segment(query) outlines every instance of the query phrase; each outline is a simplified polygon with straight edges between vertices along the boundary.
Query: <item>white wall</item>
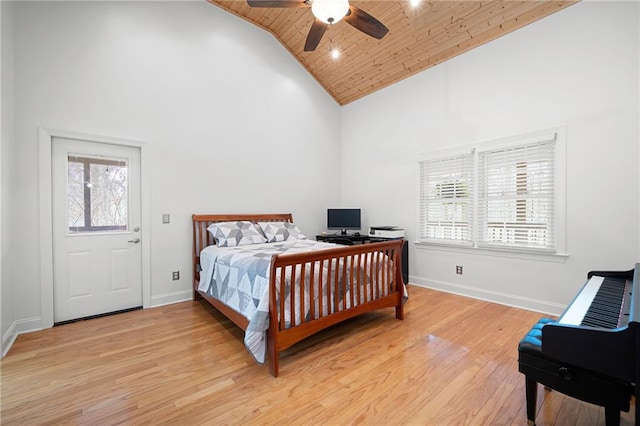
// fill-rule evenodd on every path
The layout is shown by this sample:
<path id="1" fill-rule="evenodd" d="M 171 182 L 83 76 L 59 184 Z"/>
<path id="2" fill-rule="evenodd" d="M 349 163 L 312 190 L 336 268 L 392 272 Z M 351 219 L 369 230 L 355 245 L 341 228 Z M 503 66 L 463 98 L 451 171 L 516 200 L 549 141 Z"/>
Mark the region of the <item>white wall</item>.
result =
<path id="1" fill-rule="evenodd" d="M 21 2 L 14 4 L 8 26 L 2 1 L 2 269 L 2 335 L 14 324 L 36 328 L 41 315 L 38 210 L 38 127 L 143 140 L 151 168 L 144 171 L 151 181 L 151 260 L 152 302 L 156 304 L 187 297 L 190 291 L 191 213 L 291 211 L 302 229 L 310 235 L 323 229 L 326 206 L 348 205 L 362 207 L 364 224 L 396 224 L 404 226 L 411 241 L 416 237 L 416 164 L 418 154 L 437 148 L 475 143 L 565 123 L 568 133 L 567 230 L 569 258 L 563 264 L 410 248 L 411 282 L 536 309 L 557 311 L 575 294 L 589 269 L 627 269 L 640 257 L 640 180 L 639 171 L 638 3 L 584 2 L 340 109 L 282 46 L 265 32 L 205 2 Z M 172 283 L 169 271 L 181 269 L 183 279 Z M 172 224 L 161 225 L 161 213 L 171 213 Z M 455 276 L 455 264 L 464 264 L 465 275 Z"/>
<path id="2" fill-rule="evenodd" d="M 0 262 L 0 352 L 3 356 L 15 338 L 15 311 L 12 303 L 15 283 L 14 254 L 12 249 L 13 235 L 12 211 L 13 197 L 12 185 L 13 165 L 13 50 L 12 23 L 12 3 L 0 2 L 0 38 L 1 42 L 0 77 L 0 97 L 1 101 L 0 112 L 0 192 L 0 238 L 2 254 Z"/>
<path id="3" fill-rule="evenodd" d="M 256 27 L 204 1 L 198 2 L 21 2 L 14 4 L 15 120 L 15 183 L 13 191 L 15 227 L 19 232 L 14 241 L 16 271 L 21 271 L 13 287 L 16 316 L 36 328 L 41 317 L 38 212 L 38 127 L 146 141 L 143 151 L 152 167 L 143 171 L 151 182 L 151 305 L 191 298 L 191 213 L 291 212 L 302 230 L 311 235 L 325 227 L 320 212 L 340 200 L 340 108 L 273 37 Z M 171 282 L 172 270 L 181 270 L 181 281 Z M 171 213 L 171 224 L 161 224 L 162 213 Z"/>
<path id="4" fill-rule="evenodd" d="M 410 244 L 410 282 L 548 312 L 560 312 L 581 287 L 590 269 L 631 269 L 639 259 L 639 86 L 639 2 L 581 2 L 551 16 L 347 106 L 343 108 L 343 201 L 363 208 L 368 224 L 393 224 L 403 226 L 410 241 L 416 241 L 417 160 L 418 154 L 445 147 L 462 146 L 562 125 L 567 128 L 567 260 L 563 263 L 516 259 L 465 252 L 418 248 Z M 455 265 L 464 265 L 464 276 L 455 275 Z"/>

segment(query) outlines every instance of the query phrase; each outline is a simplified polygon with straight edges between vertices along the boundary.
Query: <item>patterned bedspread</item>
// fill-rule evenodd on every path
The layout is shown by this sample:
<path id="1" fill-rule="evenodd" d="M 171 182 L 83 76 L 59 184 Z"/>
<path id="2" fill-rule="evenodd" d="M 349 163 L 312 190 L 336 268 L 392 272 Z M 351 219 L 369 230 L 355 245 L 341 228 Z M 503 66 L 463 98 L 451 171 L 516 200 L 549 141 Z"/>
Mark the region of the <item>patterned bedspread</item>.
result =
<path id="1" fill-rule="evenodd" d="M 202 270 L 198 289 L 219 300 L 246 317 L 249 322 L 244 339 L 245 346 L 258 363 L 264 363 L 266 354 L 266 343 L 269 320 L 269 279 L 271 258 L 274 254 L 307 252 L 311 250 L 318 250 L 336 247 L 336 244 L 327 243 L 304 239 L 302 240 L 289 240 L 284 242 L 256 244 L 231 247 L 208 246 L 202 251 L 200 259 Z M 296 324 L 300 322 L 300 317 L 309 313 L 295 312 Z M 325 283 L 327 271 L 323 270 L 323 274 Z M 344 303 L 349 307 L 349 296 Z M 307 299 L 305 306 L 311 306 Z M 308 276 L 304 286 L 308 286 Z M 326 297 L 326 288 L 322 291 Z M 342 291 L 335 297 L 341 297 Z M 285 303 L 286 310 L 290 303 Z M 289 319 L 289 312 L 285 313 Z"/>
<path id="2" fill-rule="evenodd" d="M 201 264 L 202 270 L 200 277 L 199 290 L 204 291 L 210 296 L 217 298 L 233 309 L 245 316 L 249 321 L 244 340 L 246 348 L 254 357 L 257 362 L 264 363 L 266 352 L 266 333 L 269 323 L 268 313 L 269 309 L 269 280 L 271 257 L 276 254 L 287 253 L 296 253 L 331 248 L 337 245 L 304 239 L 287 241 L 278 243 L 265 243 L 222 248 L 215 246 L 210 246 L 204 249 L 201 254 Z"/>

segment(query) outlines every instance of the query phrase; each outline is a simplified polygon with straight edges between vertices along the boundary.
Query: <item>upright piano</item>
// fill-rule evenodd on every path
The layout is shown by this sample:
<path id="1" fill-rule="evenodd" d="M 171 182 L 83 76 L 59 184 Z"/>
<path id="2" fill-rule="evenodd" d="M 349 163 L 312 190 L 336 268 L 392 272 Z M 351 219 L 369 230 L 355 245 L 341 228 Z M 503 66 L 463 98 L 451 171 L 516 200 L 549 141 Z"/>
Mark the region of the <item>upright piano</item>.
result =
<path id="1" fill-rule="evenodd" d="M 605 407 L 605 419 L 607 426 L 620 424 L 620 411 L 629 411 L 631 397 L 635 394 L 635 424 L 640 426 L 640 411 L 638 406 L 640 375 L 640 262 L 630 271 L 589 271 L 586 283 L 558 320 L 542 319 L 521 341 L 519 347 L 519 368 L 526 378 L 527 415 L 529 424 L 535 424 L 535 415 L 537 383 L 584 401 Z"/>

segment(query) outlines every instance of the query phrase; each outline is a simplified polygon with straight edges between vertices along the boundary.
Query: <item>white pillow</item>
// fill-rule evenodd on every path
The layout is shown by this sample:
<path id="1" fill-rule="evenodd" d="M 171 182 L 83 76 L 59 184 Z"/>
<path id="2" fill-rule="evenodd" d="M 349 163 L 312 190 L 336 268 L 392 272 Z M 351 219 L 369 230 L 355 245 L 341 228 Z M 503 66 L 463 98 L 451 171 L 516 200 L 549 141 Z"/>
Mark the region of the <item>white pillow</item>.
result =
<path id="1" fill-rule="evenodd" d="M 300 230 L 292 223 L 286 222 L 258 222 L 258 224 L 262 230 L 267 239 L 267 242 L 279 242 L 291 239 L 306 239 L 306 236 L 302 234 Z"/>
<path id="2" fill-rule="evenodd" d="M 254 223 L 247 221 L 237 221 L 235 222 L 221 222 L 213 223 L 206 228 L 209 231 L 219 247 L 231 247 L 252 244 L 263 243 L 267 241 L 261 230 Z"/>

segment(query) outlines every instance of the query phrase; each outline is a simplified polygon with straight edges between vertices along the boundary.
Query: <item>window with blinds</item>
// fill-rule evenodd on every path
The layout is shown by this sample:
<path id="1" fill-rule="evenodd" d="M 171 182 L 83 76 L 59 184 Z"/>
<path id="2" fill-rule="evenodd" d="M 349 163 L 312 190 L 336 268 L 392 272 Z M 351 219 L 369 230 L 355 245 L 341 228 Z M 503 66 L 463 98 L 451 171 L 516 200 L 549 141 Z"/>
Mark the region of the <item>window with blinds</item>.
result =
<path id="1" fill-rule="evenodd" d="M 469 153 L 457 156 L 423 161 L 420 166 L 421 182 L 421 228 L 420 232 L 422 240 L 436 242 L 456 242 L 460 244 L 472 244 L 473 154 Z"/>
<path id="2" fill-rule="evenodd" d="M 470 148 L 467 153 L 427 158 L 419 163 L 420 181 L 419 212 L 419 242 L 439 243 L 499 249 L 510 249 L 556 253 L 558 248 L 558 219 L 557 132 L 546 131 L 532 135 L 511 138 Z"/>
<path id="3" fill-rule="evenodd" d="M 555 191 L 554 168 L 554 139 L 531 144 L 482 152 L 478 152 L 478 171 L 479 179 L 478 210 L 480 234 L 478 240 L 478 246 L 522 247 L 529 249 L 554 250 L 555 244 L 554 220 L 555 216 L 554 207 Z"/>

